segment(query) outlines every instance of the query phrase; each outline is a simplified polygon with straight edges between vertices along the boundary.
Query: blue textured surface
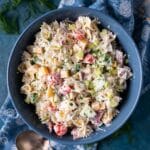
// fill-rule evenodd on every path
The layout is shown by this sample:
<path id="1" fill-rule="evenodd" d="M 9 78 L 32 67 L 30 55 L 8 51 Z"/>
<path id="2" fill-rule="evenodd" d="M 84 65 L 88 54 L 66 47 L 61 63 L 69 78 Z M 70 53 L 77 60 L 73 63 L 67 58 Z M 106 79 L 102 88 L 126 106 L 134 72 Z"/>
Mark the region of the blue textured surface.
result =
<path id="1" fill-rule="evenodd" d="M 105 12 L 115 10 L 111 15 L 118 20 L 121 18 L 118 14 L 119 9 L 115 9 L 119 3 L 124 2 L 124 5 L 122 6 L 123 12 L 127 12 L 129 15 L 128 11 L 132 13 L 134 9 L 134 22 L 132 17 L 128 20 L 126 18 L 122 24 L 127 23 L 131 27 L 130 31 L 134 30 L 133 35 L 134 39 L 138 45 L 139 49 L 144 51 L 140 51 L 142 55 L 144 72 L 145 72 L 144 77 L 144 87 L 143 94 L 137 107 L 135 111 L 125 126 L 120 130 L 110 137 L 100 142 L 98 146 L 101 150 L 139 150 L 150 150 L 150 128 L 149 130 L 150 124 L 150 112 L 149 108 L 150 104 L 149 97 L 150 99 L 150 92 L 148 91 L 150 88 L 150 74 L 149 67 L 150 63 L 149 59 L 150 51 L 149 53 L 150 47 L 148 43 L 150 43 L 149 32 L 150 34 L 150 21 L 144 18 L 150 18 L 150 11 L 148 3 L 145 6 L 145 14 L 142 14 L 142 0 L 134 0 L 132 6 L 132 11 L 127 7 L 131 4 L 129 0 L 108 0 L 106 5 L 103 0 L 99 0 L 91 6 Z M 6 34 L 1 31 L 0 34 L 0 91 L 0 104 L 3 103 L 7 94 L 6 85 L 6 67 L 9 54 L 12 47 L 18 36 L 19 35 L 10 35 Z M 20 14 L 20 28 L 21 26 L 20 32 L 33 20 L 38 16 L 42 14 L 41 13 L 37 13 L 33 15 L 29 20 L 23 21 L 24 17 L 23 16 L 27 14 L 25 8 L 23 4 L 20 9 L 16 11 Z M 13 135 L 12 131 L 17 129 L 16 123 L 12 125 L 10 121 L 10 126 L 4 134 L 9 134 Z M 9 144 L 6 145 L 13 144 L 8 139 Z M 0 121 L 0 124 L 3 125 L 3 121 Z M 46 10 L 42 12 L 42 13 L 48 11 Z M 22 125 L 22 130 L 24 129 Z M 9 148 L 7 146 L 6 150 Z M 91 4 L 90 2 L 87 4 Z M 135 24 L 135 26 L 132 25 Z M 7 122 L 4 123 L 7 124 Z M 63 6 L 63 1 L 62 4 Z"/>

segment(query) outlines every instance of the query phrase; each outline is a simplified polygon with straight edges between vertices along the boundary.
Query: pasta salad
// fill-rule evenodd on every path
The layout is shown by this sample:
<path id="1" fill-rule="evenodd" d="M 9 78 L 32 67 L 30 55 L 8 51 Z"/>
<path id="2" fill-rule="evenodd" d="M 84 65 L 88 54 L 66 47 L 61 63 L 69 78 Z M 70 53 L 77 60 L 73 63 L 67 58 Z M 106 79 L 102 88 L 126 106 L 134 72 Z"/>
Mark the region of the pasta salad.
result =
<path id="1" fill-rule="evenodd" d="M 90 135 L 94 131 L 98 129 L 103 125 L 109 125 L 118 112 L 117 107 L 122 99 L 121 94 L 127 87 L 127 81 L 132 75 L 130 67 L 127 64 L 127 57 L 118 46 L 116 40 L 116 35 L 104 28 L 99 28 L 99 22 L 95 19 L 91 19 L 85 16 L 81 16 L 74 22 L 67 20 L 59 22 L 55 21 L 49 24 L 44 22 L 41 26 L 40 31 L 36 34 L 34 43 L 28 46 L 26 50 L 23 52 L 22 61 L 18 68 L 18 69 L 23 75 L 22 80 L 23 84 L 21 88 L 21 93 L 26 95 L 25 102 L 28 104 L 33 104 L 35 107 L 36 113 L 40 119 L 42 124 L 46 124 L 50 132 L 55 132 L 58 136 L 62 136 L 70 132 L 74 139 L 86 137 Z"/>

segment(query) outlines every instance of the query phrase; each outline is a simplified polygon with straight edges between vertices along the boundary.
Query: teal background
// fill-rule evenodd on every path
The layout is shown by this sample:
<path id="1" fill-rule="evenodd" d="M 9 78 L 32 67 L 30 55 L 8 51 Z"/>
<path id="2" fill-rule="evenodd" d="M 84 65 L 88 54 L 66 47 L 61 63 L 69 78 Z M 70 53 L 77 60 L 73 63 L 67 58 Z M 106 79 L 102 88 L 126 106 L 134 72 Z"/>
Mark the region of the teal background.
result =
<path id="1" fill-rule="evenodd" d="M 126 124 L 118 131 L 111 136 L 105 139 L 98 144 L 98 149 L 101 150 L 150 150 L 150 92 L 147 92 L 141 97 L 137 106 L 134 112 Z M 4 32 L 1 29 L 0 34 L 0 105 L 2 105 L 8 93 L 7 91 L 6 82 L 6 71 L 8 59 L 11 50 L 15 42 L 19 35 L 28 24 L 33 20 L 45 12 L 46 12 L 50 9 L 48 9 L 44 7 L 42 9 L 44 10 L 40 10 L 33 12 L 28 13 L 30 12 L 25 1 L 24 3 L 20 5 L 18 9 L 13 10 L 12 13 L 16 13 L 19 14 L 19 18 L 18 22 L 19 26 L 19 33 L 17 34 L 8 34 Z M 2 125 L 1 121 L 0 125 Z"/>

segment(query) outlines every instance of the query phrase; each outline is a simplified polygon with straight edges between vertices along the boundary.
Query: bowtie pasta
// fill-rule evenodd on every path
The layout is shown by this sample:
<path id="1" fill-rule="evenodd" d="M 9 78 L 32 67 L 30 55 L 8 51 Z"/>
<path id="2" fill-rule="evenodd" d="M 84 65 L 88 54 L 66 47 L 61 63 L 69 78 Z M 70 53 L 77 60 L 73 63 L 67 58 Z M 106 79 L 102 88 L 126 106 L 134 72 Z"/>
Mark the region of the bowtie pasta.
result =
<path id="1" fill-rule="evenodd" d="M 29 45 L 22 55 L 22 61 L 18 68 L 23 75 L 22 80 L 23 84 L 20 92 L 26 95 L 25 102 L 28 104 L 33 104 L 36 109 L 36 113 L 43 124 L 46 124 L 50 132 L 55 132 L 58 136 L 62 136 L 69 132 L 71 133 L 74 139 L 86 137 L 90 135 L 93 131 L 98 129 L 103 125 L 108 125 L 117 114 L 117 107 L 122 99 L 121 94 L 127 87 L 126 81 L 132 76 L 131 70 L 127 64 L 127 57 L 118 47 L 116 40 L 116 35 L 108 30 L 101 27 L 99 29 L 99 22 L 95 19 L 91 19 L 88 17 L 81 16 L 74 22 L 67 20 L 60 22 L 55 21 L 49 24 L 44 22 L 41 26 L 40 30 L 36 35 L 33 45 Z"/>

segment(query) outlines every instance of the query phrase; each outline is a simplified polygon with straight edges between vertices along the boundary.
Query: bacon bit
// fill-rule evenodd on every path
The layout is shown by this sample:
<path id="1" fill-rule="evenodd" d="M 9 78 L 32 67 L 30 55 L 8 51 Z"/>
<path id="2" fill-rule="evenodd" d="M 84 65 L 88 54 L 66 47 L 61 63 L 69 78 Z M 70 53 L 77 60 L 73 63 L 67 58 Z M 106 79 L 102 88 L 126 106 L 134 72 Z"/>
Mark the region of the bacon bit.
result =
<path id="1" fill-rule="evenodd" d="M 80 40 L 86 39 L 85 38 L 85 34 L 84 33 L 80 31 L 76 31 L 74 34 L 75 39 Z"/>
<path id="2" fill-rule="evenodd" d="M 61 87 L 60 92 L 61 94 L 66 95 L 70 93 L 72 89 L 71 86 L 65 86 L 65 85 Z"/>
<path id="3" fill-rule="evenodd" d="M 61 84 L 62 80 L 60 77 L 60 74 L 59 73 L 55 73 L 50 76 L 48 76 L 47 81 L 48 79 L 48 84 L 55 86 L 56 85 Z"/>
<path id="4" fill-rule="evenodd" d="M 52 132 L 53 126 L 53 125 L 51 121 L 50 120 L 47 124 L 47 126 L 49 130 L 50 134 Z"/>
<path id="5" fill-rule="evenodd" d="M 67 128 L 64 124 L 60 123 L 59 124 L 55 124 L 53 128 L 54 128 L 55 133 L 59 136 L 62 136 L 66 134 L 68 129 Z"/>
<path id="6" fill-rule="evenodd" d="M 84 59 L 83 62 L 89 64 L 93 64 L 95 61 L 95 57 L 91 54 L 87 54 Z"/>

